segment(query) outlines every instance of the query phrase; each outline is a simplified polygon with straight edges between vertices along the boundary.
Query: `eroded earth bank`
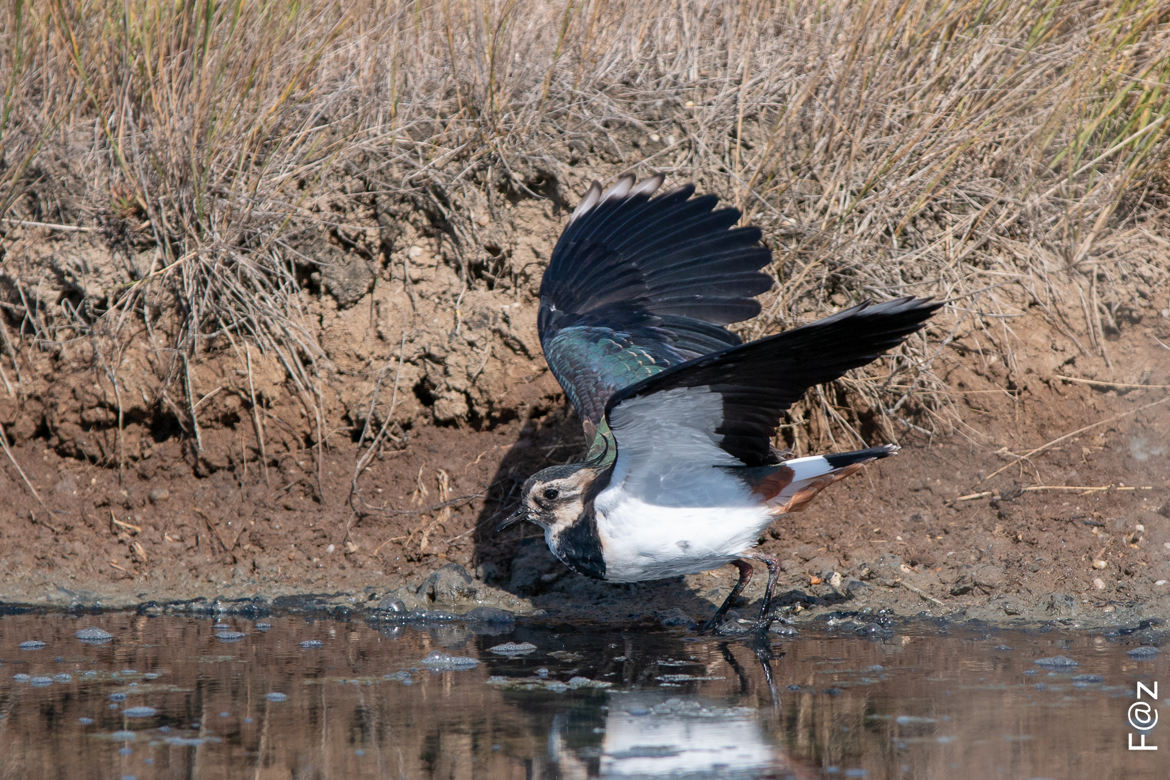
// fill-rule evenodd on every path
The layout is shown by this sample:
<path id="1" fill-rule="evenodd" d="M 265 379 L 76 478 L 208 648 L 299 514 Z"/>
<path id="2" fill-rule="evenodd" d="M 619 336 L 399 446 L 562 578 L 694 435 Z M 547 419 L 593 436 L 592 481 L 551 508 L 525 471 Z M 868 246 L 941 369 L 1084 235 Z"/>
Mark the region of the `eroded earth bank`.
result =
<path id="1" fill-rule="evenodd" d="M 41 343 L 34 292 L 44 301 L 76 298 L 120 284 L 127 272 L 124 246 L 101 235 L 29 226 L 8 231 L 2 279 L 7 301 L 0 417 L 6 437 L 0 513 L 0 601 L 65 607 L 319 594 L 318 601 L 354 609 L 379 606 L 463 612 L 480 605 L 558 618 L 659 623 L 704 619 L 734 581 L 732 569 L 636 587 L 594 583 L 553 561 L 534 527 L 493 533 L 523 480 L 535 469 L 580 455 L 580 427 L 543 362 L 534 327 L 538 278 L 567 212 L 560 198 L 531 196 L 482 205 L 494 266 L 467 265 L 443 238 L 404 219 L 390 239 L 369 227 L 345 252 L 323 239 L 318 251 L 332 259 L 296 293 L 305 348 L 296 381 L 287 355 L 227 336 L 208 340 L 190 362 L 164 338 L 165 310 L 144 318 L 91 316 L 91 329 Z M 1147 273 L 1094 289 L 1094 276 L 1078 268 L 1000 282 L 993 306 L 976 294 L 955 299 L 937 316 L 909 356 L 878 363 L 867 377 L 896 386 L 868 396 L 847 383 L 811 397 L 782 434 L 799 455 L 896 439 L 905 449 L 823 494 L 805 510 L 774 523 L 761 547 L 783 560 L 784 615 L 844 610 L 1086 625 L 1141 621 L 1170 612 L 1170 349 L 1170 249 L 1150 231 L 1128 232 L 1126 250 L 1148 253 Z M 765 314 L 745 331 L 753 336 L 787 327 L 768 306 L 784 288 L 783 242 L 765 239 L 777 256 L 778 291 L 764 296 Z M 912 292 L 947 297 L 925 279 Z M 582 175 L 553 189 L 580 192 Z M 382 256 L 358 251 L 385 239 Z M 1060 307 L 1044 290 L 1064 288 Z"/>

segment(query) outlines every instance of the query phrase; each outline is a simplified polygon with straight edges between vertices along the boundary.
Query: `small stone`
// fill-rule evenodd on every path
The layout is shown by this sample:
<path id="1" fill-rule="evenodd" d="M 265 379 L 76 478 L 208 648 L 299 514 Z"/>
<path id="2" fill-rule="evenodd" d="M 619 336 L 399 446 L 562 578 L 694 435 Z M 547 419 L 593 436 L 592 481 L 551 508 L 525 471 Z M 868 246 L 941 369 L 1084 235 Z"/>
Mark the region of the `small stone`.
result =
<path id="1" fill-rule="evenodd" d="M 473 578 L 463 567 L 455 563 L 448 563 L 428 576 L 419 587 L 418 594 L 429 603 L 444 606 L 453 606 L 475 597 L 476 589 Z"/>
<path id="2" fill-rule="evenodd" d="M 1074 615 L 1076 613 L 1078 605 L 1076 598 L 1070 594 L 1062 593 L 1053 593 L 1049 597 L 1046 607 L 1046 612 L 1050 615 L 1061 617 L 1066 617 Z"/>
<path id="3" fill-rule="evenodd" d="M 1106 561 L 1100 559 L 1096 559 L 1092 561 L 1092 568 L 1100 570 L 1106 569 L 1107 565 Z"/>
<path id="4" fill-rule="evenodd" d="M 659 618 L 660 622 L 663 626 L 668 628 L 675 627 L 685 627 L 693 625 L 694 621 L 680 608 L 674 607 L 660 614 Z"/>
<path id="5" fill-rule="evenodd" d="M 169 490 L 165 487 L 159 486 L 151 489 L 148 494 L 148 499 L 152 504 L 156 504 L 166 500 L 169 498 Z"/>
<path id="6" fill-rule="evenodd" d="M 798 558 L 803 561 L 808 561 L 817 556 L 817 549 L 815 546 L 806 543 L 795 548 L 792 552 Z"/>
<path id="7" fill-rule="evenodd" d="M 971 592 L 974 587 L 974 582 L 971 576 L 967 574 L 961 574 L 952 584 L 950 590 L 950 594 L 954 596 L 964 595 Z"/>
<path id="8" fill-rule="evenodd" d="M 378 602 L 376 609 L 382 612 L 389 613 L 396 615 L 405 615 L 408 611 L 403 601 L 396 598 L 385 598 Z"/>
<path id="9" fill-rule="evenodd" d="M 992 564 L 985 564 L 977 567 L 973 574 L 974 583 L 982 588 L 987 589 L 995 589 L 1000 587 L 1004 584 L 1005 578 L 1005 573 L 1002 567 Z"/>
<path id="10" fill-rule="evenodd" d="M 270 692 L 266 695 L 266 699 L 271 702 L 283 702 L 287 700 L 287 695 L 283 693 L 279 692 Z"/>

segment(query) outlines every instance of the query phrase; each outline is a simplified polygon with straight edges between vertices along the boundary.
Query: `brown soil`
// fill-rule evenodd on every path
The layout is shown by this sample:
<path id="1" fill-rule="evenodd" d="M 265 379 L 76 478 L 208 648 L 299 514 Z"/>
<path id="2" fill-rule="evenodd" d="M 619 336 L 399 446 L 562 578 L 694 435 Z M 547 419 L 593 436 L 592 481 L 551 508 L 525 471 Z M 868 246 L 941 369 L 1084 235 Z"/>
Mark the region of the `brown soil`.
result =
<path id="1" fill-rule="evenodd" d="M 4 357 L 0 417 L 10 445 L 0 477 L 9 500 L 0 512 L 0 601 L 56 605 L 125 605 L 146 601 L 327 592 L 359 604 L 399 598 L 409 607 L 493 605 L 521 612 L 651 619 L 703 618 L 732 582 L 732 569 L 657 584 L 617 586 L 587 581 L 555 563 L 532 528 L 493 535 L 521 480 L 540 466 L 572 459 L 581 449 L 580 432 L 542 360 L 536 336 L 533 292 L 562 216 L 535 199 L 509 207 L 509 226 L 525 237 L 508 245 L 508 282 L 471 289 L 437 247 L 409 234 L 384 267 L 337 271 L 304 297 L 305 322 L 324 351 L 314 362 L 321 389 L 311 398 L 287 381 L 278 357 L 236 344 L 211 344 L 191 367 L 189 397 L 199 399 L 194 429 L 174 383 L 174 358 L 151 331 L 105 335 L 61 340 L 52 350 L 27 346 Z M 1007 328 L 944 311 L 929 335 L 937 344 L 954 335 L 930 366 L 947 389 L 950 405 L 928 413 L 901 437 L 902 455 L 874 465 L 773 526 L 762 548 L 782 558 L 789 610 L 874 609 L 1003 620 L 1126 621 L 1170 613 L 1170 403 L 1170 324 L 1165 297 L 1134 279 L 1134 290 L 1110 290 L 1112 297 L 1145 302 L 1100 329 L 1055 318 L 1047 308 L 1020 306 Z M 7 247 L 6 274 L 32 290 L 38 257 L 68 255 L 109 270 L 92 241 L 28 232 Z M 354 482 L 359 458 L 387 419 L 382 444 Z M 68 286 L 68 273 L 38 281 Z"/>

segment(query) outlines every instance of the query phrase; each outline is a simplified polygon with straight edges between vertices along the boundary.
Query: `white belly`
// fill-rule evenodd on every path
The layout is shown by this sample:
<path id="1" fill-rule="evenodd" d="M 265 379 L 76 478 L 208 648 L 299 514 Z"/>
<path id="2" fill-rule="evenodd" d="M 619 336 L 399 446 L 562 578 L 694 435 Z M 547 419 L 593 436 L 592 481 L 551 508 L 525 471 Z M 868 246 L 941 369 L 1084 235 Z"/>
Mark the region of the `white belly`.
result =
<path id="1" fill-rule="evenodd" d="M 705 496 L 705 505 L 653 503 L 623 490 L 621 484 L 609 486 L 596 497 L 595 510 L 599 535 L 604 551 L 606 580 L 625 582 L 659 579 L 709 570 L 728 564 L 754 546 L 760 534 L 773 519 L 740 482 L 713 469 L 698 478 L 702 488 L 693 492 Z"/>

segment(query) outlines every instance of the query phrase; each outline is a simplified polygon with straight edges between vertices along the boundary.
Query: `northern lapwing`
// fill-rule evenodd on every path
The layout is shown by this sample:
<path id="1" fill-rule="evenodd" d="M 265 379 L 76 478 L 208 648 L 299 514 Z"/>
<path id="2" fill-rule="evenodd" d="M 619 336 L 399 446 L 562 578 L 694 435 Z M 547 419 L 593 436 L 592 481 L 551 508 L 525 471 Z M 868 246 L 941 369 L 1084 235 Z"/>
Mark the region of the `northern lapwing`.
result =
<path id="1" fill-rule="evenodd" d="M 723 326 L 755 317 L 761 308 L 755 297 L 772 287 L 772 278 L 760 270 L 771 260 L 757 227 L 735 227 L 741 214 L 733 208 L 718 209 L 715 195 L 695 197 L 693 184 L 658 195 L 662 175 L 639 181 L 627 174 L 605 191 L 596 181 L 573 213 L 556 245 L 541 283 L 538 330 L 546 361 L 581 418 L 590 446 L 584 462 L 545 468 L 524 482 L 520 506 L 500 527 L 524 520 L 542 527 L 549 550 L 571 569 L 595 578 L 622 583 L 674 577 L 734 564 L 739 581 L 703 629 L 714 630 L 753 575 L 752 559 L 764 563 L 770 572 L 756 628 L 767 629 L 770 602 L 778 571 L 777 560 L 753 550 L 762 532 L 779 516 L 805 506 L 822 488 L 899 449 L 890 444 L 850 452 L 786 459 L 771 446 L 782 413 L 809 388 L 868 363 L 919 329 L 941 303 L 909 296 L 881 303 L 865 302 L 807 325 L 747 343 Z"/>

